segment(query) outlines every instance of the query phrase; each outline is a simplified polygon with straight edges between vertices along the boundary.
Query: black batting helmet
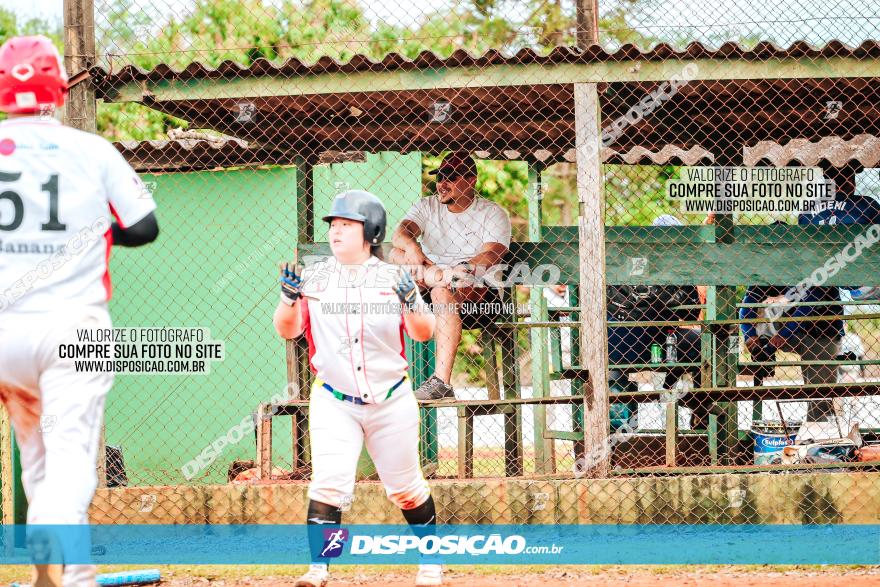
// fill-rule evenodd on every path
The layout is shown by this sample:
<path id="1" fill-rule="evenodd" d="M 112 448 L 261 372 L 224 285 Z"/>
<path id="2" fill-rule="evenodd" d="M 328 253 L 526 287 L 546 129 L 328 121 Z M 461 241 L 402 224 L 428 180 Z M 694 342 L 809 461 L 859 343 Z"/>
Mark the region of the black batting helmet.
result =
<path id="1" fill-rule="evenodd" d="M 380 199 L 370 192 L 359 190 L 348 190 L 337 195 L 328 214 L 323 217 L 324 222 L 329 222 L 334 218 L 343 218 L 358 221 L 364 223 L 364 240 L 371 245 L 378 245 L 384 241 L 387 221 L 385 208 Z"/>

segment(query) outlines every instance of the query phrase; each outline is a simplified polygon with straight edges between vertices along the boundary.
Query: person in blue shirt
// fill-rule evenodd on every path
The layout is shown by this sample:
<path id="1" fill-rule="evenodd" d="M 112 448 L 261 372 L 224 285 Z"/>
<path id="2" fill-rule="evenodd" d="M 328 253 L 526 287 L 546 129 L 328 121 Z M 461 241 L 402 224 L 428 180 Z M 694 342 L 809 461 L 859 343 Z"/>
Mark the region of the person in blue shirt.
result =
<path id="1" fill-rule="evenodd" d="M 841 168 L 835 168 L 823 161 L 820 165 L 823 170 L 823 174 L 826 179 L 834 181 L 835 187 L 835 200 L 822 205 L 814 212 L 807 214 L 801 214 L 798 219 L 799 224 L 832 225 L 837 224 L 863 224 L 867 225 L 880 223 L 880 203 L 875 198 L 856 193 L 856 174 L 864 169 L 861 165 L 851 164 Z"/>
<path id="2" fill-rule="evenodd" d="M 844 333 L 842 320 L 829 321 L 805 321 L 777 323 L 743 324 L 741 328 L 750 354 L 754 361 L 773 361 L 777 350 L 796 353 L 805 361 L 833 361 L 838 353 L 840 341 Z M 753 286 L 748 288 L 743 299 L 743 304 L 753 304 L 791 301 L 790 294 L 791 288 L 787 286 Z M 835 383 L 837 368 L 827 363 L 801 366 L 805 384 Z M 842 310 L 841 306 L 810 306 L 796 305 L 783 312 L 783 318 L 803 317 L 833 313 L 838 316 Z M 808 289 L 800 302 L 834 301 L 838 299 L 837 288 L 817 288 Z M 827 419 L 832 413 L 832 403 L 827 400 L 810 402 L 807 417 L 808 421 L 819 421 Z M 756 308 L 741 308 L 739 314 L 741 319 L 757 318 L 765 313 Z M 769 370 L 760 370 L 764 376 L 769 375 Z"/>
<path id="3" fill-rule="evenodd" d="M 832 361 L 838 355 L 840 342 L 845 333 L 843 320 L 821 320 L 764 324 L 742 324 L 742 331 L 750 354 L 755 361 L 772 361 L 777 350 L 796 353 L 805 361 Z M 811 213 L 799 215 L 798 225 L 871 224 L 880 223 L 880 204 L 873 198 L 855 194 L 855 177 L 861 166 L 851 165 L 837 169 L 823 161 L 822 166 L 825 178 L 835 181 L 835 199 Z M 838 287 L 811 287 L 799 296 L 793 295 L 794 289 L 788 286 L 754 286 L 747 289 L 743 303 L 765 303 L 780 302 L 785 309 L 782 317 L 837 316 L 844 314 L 841 305 L 806 306 L 790 306 L 786 302 L 831 302 L 841 300 Z M 835 383 L 837 370 L 835 366 L 825 364 L 802 366 L 805 384 Z M 808 421 L 825 420 L 835 411 L 831 400 L 818 400 L 810 403 L 807 416 Z M 742 308 L 739 314 L 742 319 L 758 317 L 761 313 L 755 308 Z M 871 287 L 848 288 L 869 294 L 876 289 Z"/>

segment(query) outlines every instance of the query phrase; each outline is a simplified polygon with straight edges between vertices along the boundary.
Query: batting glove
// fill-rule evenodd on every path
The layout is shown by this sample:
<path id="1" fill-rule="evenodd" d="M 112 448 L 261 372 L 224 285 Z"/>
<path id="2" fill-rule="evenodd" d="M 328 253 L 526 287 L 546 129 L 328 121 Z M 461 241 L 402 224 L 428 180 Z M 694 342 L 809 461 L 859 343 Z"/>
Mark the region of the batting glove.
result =
<path id="1" fill-rule="evenodd" d="M 280 280 L 281 285 L 282 301 L 289 305 L 293 305 L 302 295 L 302 278 L 296 274 L 294 269 L 290 268 L 289 263 L 284 263 Z"/>
<path id="2" fill-rule="evenodd" d="M 393 288 L 404 308 L 411 310 L 418 298 L 418 289 L 409 271 L 404 271 L 401 276 L 400 280 L 397 285 Z"/>

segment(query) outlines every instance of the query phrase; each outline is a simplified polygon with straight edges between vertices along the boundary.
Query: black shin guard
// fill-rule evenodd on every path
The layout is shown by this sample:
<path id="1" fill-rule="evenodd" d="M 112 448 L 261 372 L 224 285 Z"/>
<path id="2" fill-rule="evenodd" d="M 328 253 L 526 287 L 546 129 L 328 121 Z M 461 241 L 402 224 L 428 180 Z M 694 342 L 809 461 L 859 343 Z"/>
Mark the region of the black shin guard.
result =
<path id="1" fill-rule="evenodd" d="M 328 564 L 330 559 L 326 556 L 322 556 L 325 546 L 328 541 L 323 530 L 329 529 L 338 530 L 341 523 L 342 513 L 338 507 L 313 500 L 309 500 L 307 518 L 309 545 L 312 563 Z M 330 549 L 330 543 L 326 548 Z"/>
<path id="2" fill-rule="evenodd" d="M 435 504 L 432 496 L 429 496 L 425 502 L 415 508 L 401 511 L 406 521 L 412 528 L 414 533 L 418 536 L 423 536 L 433 534 L 436 523 L 436 513 Z"/>
<path id="3" fill-rule="evenodd" d="M 408 523 L 414 535 L 421 539 L 427 536 L 436 535 L 436 513 L 435 504 L 432 496 L 429 496 L 427 500 L 416 508 L 405 510 L 401 510 L 404 517 Z M 436 555 L 420 555 L 420 564 L 425 563 L 431 563 L 438 564 L 442 562 Z"/>

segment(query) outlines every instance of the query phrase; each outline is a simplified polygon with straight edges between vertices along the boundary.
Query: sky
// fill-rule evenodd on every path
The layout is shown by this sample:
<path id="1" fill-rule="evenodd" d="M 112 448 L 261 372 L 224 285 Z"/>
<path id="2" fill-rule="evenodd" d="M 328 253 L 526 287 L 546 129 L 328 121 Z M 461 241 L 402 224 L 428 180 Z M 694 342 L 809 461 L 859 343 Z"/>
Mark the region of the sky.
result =
<path id="1" fill-rule="evenodd" d="M 390 22 L 398 22 L 416 19 L 419 15 L 432 11 L 436 11 L 438 6 L 445 6 L 456 3 L 455 0 L 444 1 L 430 0 L 375 0 L 365 3 L 370 6 L 370 11 L 374 13 L 374 17 Z M 24 2 L 20 0 L 0 0 L 0 6 L 13 11 L 20 15 L 25 19 L 35 17 L 61 21 L 63 16 L 63 0 L 28 0 Z M 179 5 L 186 6 L 189 2 L 182 0 L 158 0 L 152 3 L 160 6 Z M 151 0 L 141 0 L 148 4 Z"/>
<path id="2" fill-rule="evenodd" d="M 728 38 L 731 32 L 742 37 L 754 30 L 763 30 L 784 47 L 797 40 L 806 40 L 815 44 L 822 44 L 832 39 L 838 39 L 850 44 L 858 44 L 866 38 L 880 39 L 880 14 L 875 0 L 767 0 L 717 0 L 706 2 L 695 2 L 691 0 L 639 0 L 637 13 L 630 21 L 637 27 L 644 26 L 644 31 L 671 38 L 684 33 L 711 42 L 713 38 L 722 39 Z M 422 15 L 460 2 L 460 0 L 370 0 L 363 2 L 372 18 L 399 24 L 410 24 Z M 36 17 L 61 21 L 63 4 L 62 0 L 0 0 L 0 6 L 13 10 L 25 18 Z M 521 4 L 511 0 L 503 2 L 504 14 L 515 19 L 521 19 L 524 15 Z M 153 0 L 154 5 L 163 7 L 162 12 L 173 12 L 168 6 L 186 6 L 192 0 Z M 603 12 L 626 0 L 599 0 Z"/>
<path id="3" fill-rule="evenodd" d="M 52 21 L 61 21 L 63 13 L 63 0 L 29 0 L 25 2 L 21 0 L 0 0 L 0 6 L 8 10 L 11 10 L 25 19 L 34 18 L 41 18 Z"/>

